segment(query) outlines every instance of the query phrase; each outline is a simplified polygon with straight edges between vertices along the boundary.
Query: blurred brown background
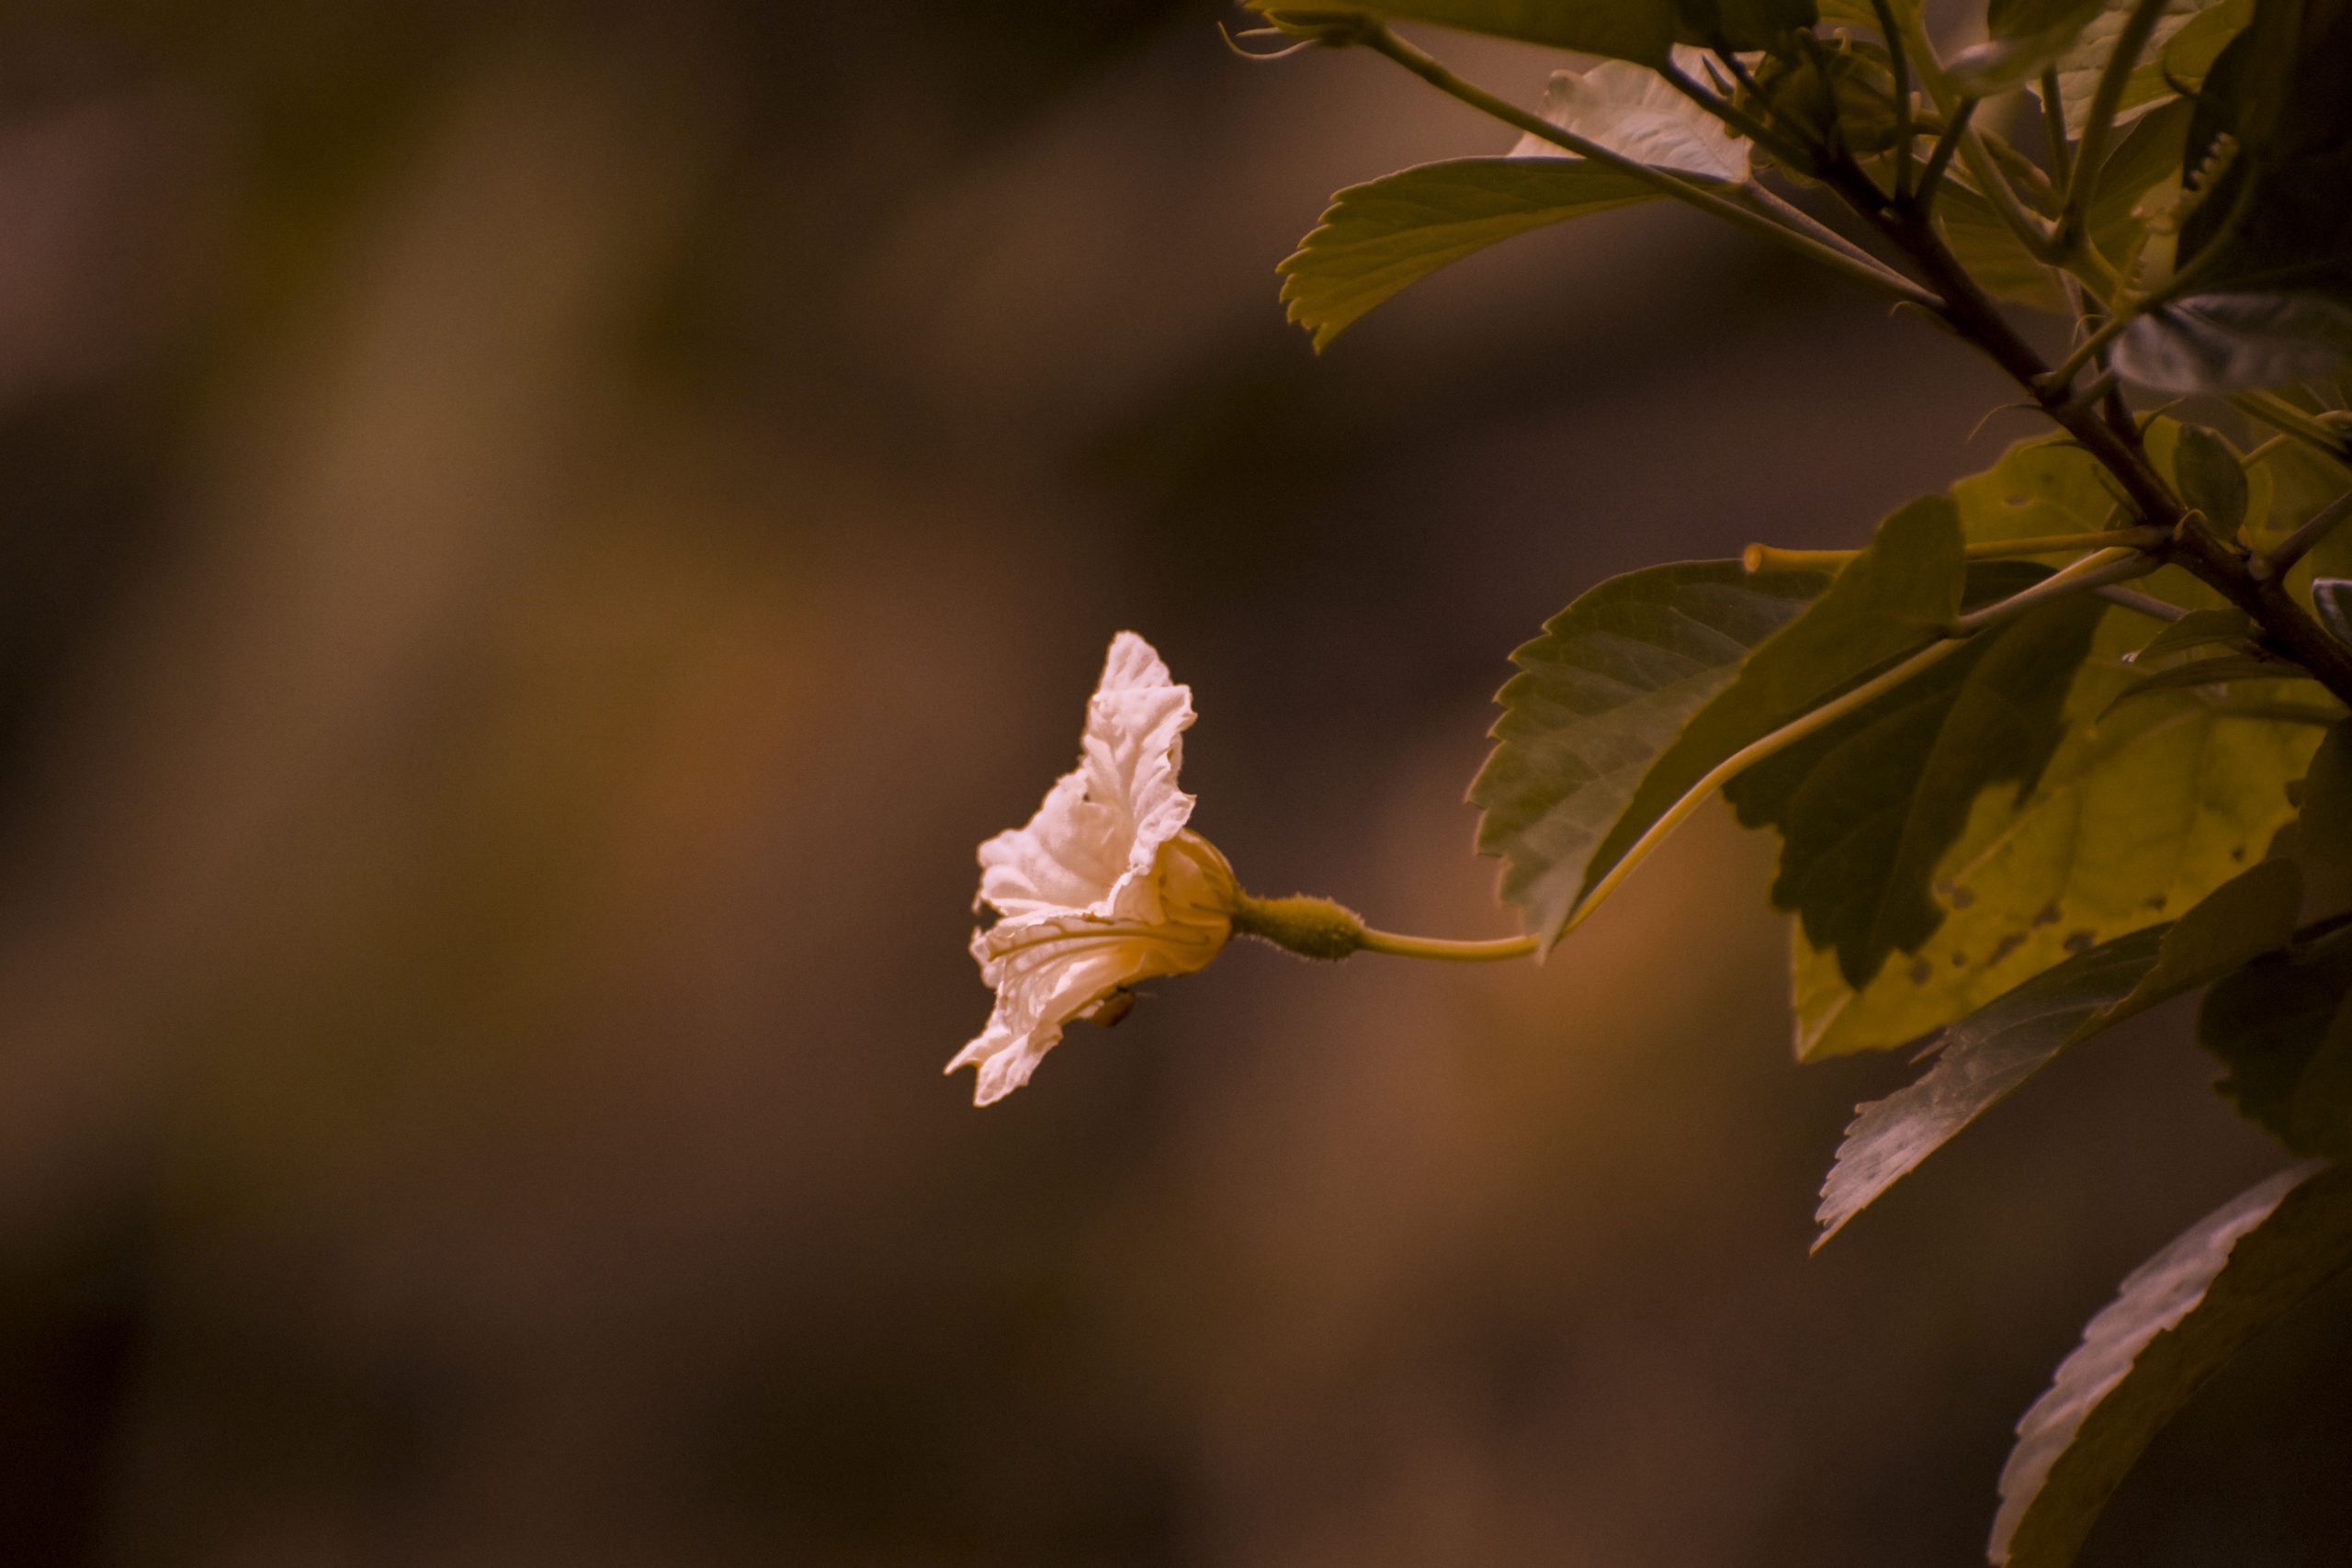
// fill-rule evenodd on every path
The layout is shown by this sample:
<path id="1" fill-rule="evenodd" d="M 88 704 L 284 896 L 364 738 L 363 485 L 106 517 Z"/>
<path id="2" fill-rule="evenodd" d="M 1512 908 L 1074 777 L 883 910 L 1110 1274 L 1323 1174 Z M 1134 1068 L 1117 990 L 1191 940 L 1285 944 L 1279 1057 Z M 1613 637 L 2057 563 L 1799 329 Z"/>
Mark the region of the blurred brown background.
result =
<path id="1" fill-rule="evenodd" d="M 1854 1565 L 1974 1562 L 2010 1424 L 2128 1267 L 2277 1159 L 2212 1103 L 2177 1010 L 2063 1065 L 1809 1260 L 1811 1199 L 1851 1104 L 1905 1076 L 1898 1060 L 1792 1066 L 1765 846 L 1709 818 L 1543 969 L 1312 968 L 1253 946 L 1155 996 L 1115 1034 L 1079 1030 L 1026 1091 L 983 1113 L 938 1069 L 987 1012 L 964 945 L 977 840 L 1023 818 L 1073 752 L 1082 701 L 1111 631 L 1143 630 L 1197 692 L 1196 818 L 1261 891 L 1327 890 L 1393 926 L 1461 935 L 1504 931 L 1462 801 L 1511 646 L 1605 574 L 1747 542 L 1850 543 L 1889 505 L 1989 459 L 2014 425 L 1966 439 L 2001 389 L 1929 330 L 1677 212 L 1617 213 L 1477 259 L 1387 308 L 1318 362 L 1280 318 L 1272 270 L 1338 184 L 1510 140 L 1367 58 L 1238 62 L 1193 0 L 525 4 L 235 0 L 8 8 L 0 55 L 0 1562 L 39 1564 Z M 2339 1291 L 2200 1399 L 2124 1495 L 2095 1555 L 2107 1564 L 2345 1562 L 2352 1297 Z M 1531 98 L 1546 60 L 1462 44 L 1453 57 Z"/>

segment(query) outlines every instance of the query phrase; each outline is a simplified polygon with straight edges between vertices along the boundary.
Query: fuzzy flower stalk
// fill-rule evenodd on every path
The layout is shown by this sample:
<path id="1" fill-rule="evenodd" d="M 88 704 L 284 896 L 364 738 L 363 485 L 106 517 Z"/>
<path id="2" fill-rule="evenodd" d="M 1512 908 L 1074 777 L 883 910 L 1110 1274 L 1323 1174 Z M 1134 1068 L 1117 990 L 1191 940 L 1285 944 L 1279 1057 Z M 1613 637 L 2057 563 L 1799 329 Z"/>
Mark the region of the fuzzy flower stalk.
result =
<path id="1" fill-rule="evenodd" d="M 1322 897 L 1254 898 L 1242 890 L 1226 857 L 1189 825 L 1196 799 L 1178 787 L 1183 733 L 1196 719 L 1191 694 L 1142 637 L 1125 631 L 1115 637 L 1087 711 L 1079 765 L 1057 781 L 1030 821 L 983 842 L 971 951 L 997 999 L 985 1027 L 947 1066 L 976 1069 L 975 1104 L 990 1104 L 1024 1084 L 1072 1021 L 1114 1024 L 1127 1012 L 1139 982 L 1195 972 L 1210 963 L 1237 933 L 1255 936 L 1309 958 L 1340 959 L 1360 950 L 1453 960 L 1512 958 L 1534 952 L 1528 938 L 1467 943 L 1403 937 L 1369 930 L 1354 913 Z"/>

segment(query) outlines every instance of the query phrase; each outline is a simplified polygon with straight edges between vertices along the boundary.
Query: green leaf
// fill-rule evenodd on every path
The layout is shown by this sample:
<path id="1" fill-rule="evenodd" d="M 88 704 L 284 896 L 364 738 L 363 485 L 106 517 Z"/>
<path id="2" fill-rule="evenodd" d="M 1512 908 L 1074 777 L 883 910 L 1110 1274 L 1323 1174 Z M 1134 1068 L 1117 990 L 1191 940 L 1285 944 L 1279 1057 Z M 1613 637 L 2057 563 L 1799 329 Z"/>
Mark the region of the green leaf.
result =
<path id="1" fill-rule="evenodd" d="M 2143 673 L 2123 660 L 2148 637 L 2146 618 L 2119 608 L 2107 611 L 2066 699 L 2067 732 L 2035 788 L 2020 801 L 1999 790 L 1978 796 L 1964 831 L 1938 864 L 1929 886 L 1946 918 L 1911 960 L 1889 964 L 1860 990 L 1848 984 L 1836 956 L 1793 933 L 1796 1046 L 1802 1058 L 1904 1045 L 1964 1016 L 2074 953 L 2177 914 L 2252 863 L 2293 811 L 2287 787 L 2301 777 L 2319 735 L 2311 726 L 2233 713 L 2190 692 L 2159 693 L 2107 715 L 2114 697 Z M 2109 527 L 2119 513 L 2095 460 L 2074 446 L 2042 440 L 2015 445 L 1991 470 L 1955 484 L 1952 492 L 1969 541 L 1988 542 Z M 2145 591 L 2188 609 L 2214 607 L 2218 596 L 2170 568 L 2143 581 Z M 2145 433 L 2151 457 L 2169 478 L 2180 427 L 2156 419 Z"/>
<path id="2" fill-rule="evenodd" d="M 1512 656 L 1520 670 L 1498 696 L 1504 712 L 1493 729 L 1496 747 L 1470 790 L 1470 800 L 1483 811 L 1477 849 L 1505 860 L 1499 894 L 1505 902 L 1530 911 L 1532 930 L 1555 932 L 1580 890 L 1590 852 L 1624 811 L 1645 775 L 1698 711 L 1730 684 L 1752 649 L 1799 615 L 1827 581 L 1813 573 L 1747 573 L 1737 561 L 1702 561 L 1657 567 L 1611 579 L 1580 597 Z"/>
<path id="3" fill-rule="evenodd" d="M 2225 439 L 2202 426 L 2183 425 L 2176 450 L 2175 468 L 2186 504 L 2204 513 L 2217 531 L 2225 536 L 2233 535 L 2245 520 L 2248 494 L 2247 477 L 2234 449 Z"/>
<path id="4" fill-rule="evenodd" d="M 1958 52 L 1949 63 L 1948 73 L 1955 88 L 1971 96 L 1988 96 L 2023 84 L 2072 49 L 2102 10 L 2105 0 L 1993 0 L 1987 10 L 1988 38 L 1985 42 Z"/>
<path id="5" fill-rule="evenodd" d="M 1648 829 L 1721 762 L 1866 676 L 1937 638 L 1959 611 L 1966 572 L 1955 509 L 1946 496 L 1931 496 L 1910 503 L 1886 519 L 1872 540 L 1805 612 L 1756 649 L 1726 687 L 1696 714 L 1645 775 L 1625 809 L 1594 851 L 1574 901 L 1530 909 L 1537 930 L 1556 931 L 1589 890 Z"/>
<path id="6" fill-rule="evenodd" d="M 2221 48 L 2252 16 L 2252 0 L 2173 0 L 2158 21 L 2138 64 L 2126 82 L 2115 122 L 2129 123 L 2175 94 L 2174 82 L 2192 87 L 2200 83 Z M 2061 100 L 2071 132 L 2080 135 L 2098 81 L 2135 0 L 2108 0 L 2074 42 L 2055 62 Z M 2025 84 L 2040 96 L 2039 77 Z"/>
<path id="7" fill-rule="evenodd" d="M 2232 606 L 2188 612 L 2159 631 L 2152 639 L 2129 657 L 2134 665 L 2143 665 L 2165 655 L 2219 643 L 2247 642 L 2255 634 L 2254 623 L 2245 613 Z"/>
<path id="8" fill-rule="evenodd" d="M 2301 895 L 2301 878 L 2290 862 L 2264 862 L 2219 888 L 2177 922 L 2132 932 L 2068 959 L 1950 1026 L 1933 1043 L 1933 1065 L 1917 1081 L 1893 1095 L 1858 1108 L 1822 1192 L 1816 1249 L 1879 1195 L 2065 1049 L 2169 998 L 2198 987 L 2290 940 Z"/>
<path id="9" fill-rule="evenodd" d="M 2051 1387 L 2019 1421 L 2018 1440 L 2000 1479 L 2001 1503 L 1989 1546 L 1990 1560 L 2004 1568 L 2063 1568 L 2072 1562 L 2107 1502 L 2154 1435 L 2205 1382 L 2255 1336 L 2352 1265 L 2352 1171 L 2306 1164 L 2259 1183 L 2192 1227 L 2125 1280 L 2117 1299 L 2086 1325 L 2082 1344 L 2058 1369 Z"/>
<path id="10" fill-rule="evenodd" d="M 1667 0 L 1394 0 L 1366 7 L 1283 4 L 1279 0 L 1249 0 L 1252 7 L 1278 20 L 1288 17 L 1309 23 L 1317 17 L 1369 11 L 1388 19 L 1427 23 L 1565 50 L 1653 63 L 1665 61 L 1678 28 L 1677 7 Z"/>
<path id="11" fill-rule="evenodd" d="M 1928 891 L 1934 867 L 1964 829 L 1977 795 L 2000 783 L 2030 789 L 2063 736 L 2062 706 L 2102 609 L 2097 601 L 2076 598 L 2028 614 L 1980 636 L 1969 648 L 1831 728 L 1741 775 L 1724 793 L 1744 824 L 1777 828 L 1783 842 L 1773 902 L 1801 913 L 1807 941 L 1837 951 L 1849 985 L 1866 986 L 1893 952 L 1914 952 L 1941 923 L 1945 911 Z M 2010 592 L 2046 574 L 2013 569 L 1996 575 Z"/>
<path id="12" fill-rule="evenodd" d="M 2301 776 L 2318 736 L 2310 727 L 2232 714 L 2187 693 L 2166 693 L 2105 713 L 2130 673 L 2120 659 L 2143 636 L 2140 618 L 2110 609 L 2067 698 L 2068 731 L 2034 789 L 2020 802 L 1996 791 L 1977 797 L 1965 831 L 1939 863 L 1930 886 L 1947 917 L 1909 963 L 1890 964 L 1864 988 L 1848 986 L 1835 958 L 1796 935 L 1797 1050 L 1804 1058 L 1903 1044 L 1967 1014 L 2071 954 L 2155 922 L 2200 898 L 2251 863 L 2292 812 L 2286 786 Z"/>
<path id="13" fill-rule="evenodd" d="M 1549 224 L 1654 197 L 1657 193 L 1630 174 L 1593 162 L 1567 157 L 1459 159 L 1421 165 L 1341 190 L 1296 253 L 1280 265 L 1287 317 L 1311 331 L 1318 351 L 1360 317 L 1413 282 L 1486 247 Z"/>
<path id="14" fill-rule="evenodd" d="M 2199 1013 L 2199 1042 L 2229 1069 L 2216 1088 L 2243 1115 L 2265 1128 L 2291 1153 L 2341 1157 L 2352 1151 L 2352 928 L 2338 928 L 2281 954 L 2252 964 L 2214 986 Z"/>
<path id="15" fill-rule="evenodd" d="M 1932 220 L 1948 247 L 1982 288 L 1997 299 L 2055 314 L 2070 309 L 2059 273 L 2033 255 L 1986 199 L 1957 180 L 1947 180 L 1936 200 Z"/>
<path id="16" fill-rule="evenodd" d="M 2298 814 L 2293 823 L 2274 842 L 2272 853 L 2296 856 L 2319 867 L 2335 869 L 2352 866 L 2352 720 L 2331 726 L 2314 755 L 2298 791 Z"/>
<path id="17" fill-rule="evenodd" d="M 2184 691 L 2211 685 L 2247 681 L 2310 680 L 2308 672 L 2296 666 L 2271 660 L 2232 655 L 2190 661 L 2143 676 L 2117 694 L 2109 705 L 2109 712 L 2124 704 L 2162 693 Z"/>
<path id="18" fill-rule="evenodd" d="M 1951 489 L 1969 544 L 1987 544 L 2098 530 L 2120 525 L 2122 512 L 2097 461 L 2079 447 L 2055 437 L 2018 441 L 2007 449 L 1992 468 L 1957 481 Z M 2151 428 L 2151 437 L 2166 427 L 2160 423 Z M 2060 562 L 2069 558 L 2055 555 L 2045 559 Z"/>

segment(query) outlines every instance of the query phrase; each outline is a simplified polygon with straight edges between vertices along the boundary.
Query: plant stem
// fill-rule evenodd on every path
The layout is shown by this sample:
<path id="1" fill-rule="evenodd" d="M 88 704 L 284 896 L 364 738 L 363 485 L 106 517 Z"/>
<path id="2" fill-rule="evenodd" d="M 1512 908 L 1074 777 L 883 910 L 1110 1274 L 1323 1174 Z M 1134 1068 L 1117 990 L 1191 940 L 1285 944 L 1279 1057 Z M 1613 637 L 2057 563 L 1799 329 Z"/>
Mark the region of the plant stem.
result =
<path id="1" fill-rule="evenodd" d="M 2167 536 L 2158 529 L 2134 527 L 2095 532 L 2041 536 L 1971 543 L 1963 547 L 1963 555 L 1970 560 L 2011 559 L 2075 550 L 2125 547 L 2152 550 L 2166 542 Z M 1749 573 L 1771 570 L 1838 570 L 1860 553 L 1852 549 L 1790 549 L 1758 543 L 1749 545 L 1743 553 L 1743 564 Z"/>
<path id="2" fill-rule="evenodd" d="M 1884 265 L 1834 249 L 1769 217 L 1662 169 L 1644 164 L 1555 125 L 1462 79 L 1430 55 L 1401 39 L 1383 24 L 1368 21 L 1350 36 L 1444 93 L 1514 128 L 1581 156 L 1620 170 L 1669 197 L 1801 254 L 1902 300 L 1932 309 L 1938 304 L 1934 297 Z"/>
<path id="3" fill-rule="evenodd" d="M 1893 91 L 1895 135 L 1894 192 L 1896 200 L 1907 200 L 1912 191 L 1915 158 L 1908 51 L 1888 0 L 1871 0 L 1888 54 Z"/>
<path id="4" fill-rule="evenodd" d="M 2136 547 L 2119 547 L 2096 552 L 2078 560 L 2009 598 L 1958 617 L 1952 624 L 1953 636 L 1967 636 L 2001 623 L 2060 597 L 2095 588 L 2120 583 L 2154 571 L 2163 564 L 2161 559 Z"/>
<path id="5" fill-rule="evenodd" d="M 2070 141 L 2057 71 L 2053 65 L 2045 68 L 2041 73 L 2041 93 L 2045 134 L 2053 175 L 2062 183 L 2071 179 Z"/>
<path id="6" fill-rule="evenodd" d="M 1923 214 L 1931 210 L 1936 194 L 1952 156 L 1979 100 L 1967 98 L 1962 100 L 1948 115 L 1945 126 L 1933 147 L 1914 195 L 1905 205 L 1914 206 Z"/>
<path id="7" fill-rule="evenodd" d="M 2138 614 L 2166 623 L 2177 621 L 2186 614 L 2182 608 L 2137 591 L 2120 586 L 2105 585 L 2093 590 L 2094 596 Z"/>
<path id="8" fill-rule="evenodd" d="M 2352 468 L 2352 438 L 2321 423 L 2310 413 L 2267 392 L 2233 393 L 2228 400 L 2243 413 L 2321 451 L 2342 466 Z"/>
<path id="9" fill-rule="evenodd" d="M 1438 939 L 1408 936 L 1366 928 L 1363 933 L 1362 947 L 1363 951 L 1415 959 L 1464 963 L 1506 961 L 1533 955 L 1541 945 L 1533 936 L 1476 940 Z"/>
<path id="10" fill-rule="evenodd" d="M 2055 238 L 2061 254 L 2075 249 L 2083 240 L 2088 205 L 2095 195 L 2114 119 L 2125 88 L 2169 0 L 2137 0 L 2120 31 L 2096 86 L 2068 176 Z"/>
<path id="11" fill-rule="evenodd" d="M 2195 525 L 2152 468 L 2133 438 L 2098 417 L 2091 407 L 2049 383 L 2047 368 L 1915 209 L 1863 212 L 1896 248 L 1907 256 L 1945 301 L 1939 316 L 1950 328 L 1996 362 L 2051 418 L 2109 471 L 2143 523 L 2169 536 L 2160 558 L 2188 569 L 2255 620 L 2274 644 L 2342 700 L 2352 704 L 2352 649 L 2335 641 L 2277 580 L 2258 578 L 2240 549 Z"/>

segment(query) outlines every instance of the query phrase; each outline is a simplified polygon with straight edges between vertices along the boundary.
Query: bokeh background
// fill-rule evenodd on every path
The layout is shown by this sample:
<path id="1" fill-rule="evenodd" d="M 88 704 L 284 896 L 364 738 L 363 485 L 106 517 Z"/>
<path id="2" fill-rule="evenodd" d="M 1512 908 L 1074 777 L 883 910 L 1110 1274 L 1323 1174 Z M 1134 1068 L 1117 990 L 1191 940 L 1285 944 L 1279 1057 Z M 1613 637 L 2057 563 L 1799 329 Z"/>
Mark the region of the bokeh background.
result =
<path id="1" fill-rule="evenodd" d="M 1280 317 L 1272 271 L 1336 186 L 1425 157 L 1498 149 L 1501 134 L 1370 59 L 1235 60 L 1197 0 L 606 1 L 296 0 L 28 5 L 0 18 L 0 1560 L 13 1564 L 1675 1565 L 1959 1563 L 1976 1560 L 2010 1424 L 2130 1266 L 2277 1160 L 2213 1102 L 2178 1010 L 2067 1060 L 1809 1259 L 1811 1199 L 1851 1105 L 1906 1076 L 1896 1059 L 1792 1066 L 1766 845 L 1705 818 L 1544 967 L 1309 966 L 1254 946 L 1153 996 L 1115 1033 L 1079 1030 L 1026 1091 L 983 1113 L 939 1069 L 988 1009 L 965 949 L 976 841 L 1024 816 L 1064 766 L 1108 635 L 1139 628 L 1197 690 L 1196 819 L 1261 891 L 1328 891 L 1396 928 L 1502 932 L 1463 800 L 1510 648 L 1594 581 L 1658 558 L 1859 540 L 1885 508 L 1988 460 L 2018 424 L 1969 432 L 2003 389 L 1931 330 L 1677 211 L 1614 213 L 1476 259 L 1386 309 L 1318 360 Z M 2337 1291 L 2207 1392 L 2126 1490 L 2092 1556 L 2106 1564 L 2341 1563 L 2352 1525 L 2352 1296 Z M 1461 43 L 1453 57 L 1525 99 L 1551 62 Z"/>

